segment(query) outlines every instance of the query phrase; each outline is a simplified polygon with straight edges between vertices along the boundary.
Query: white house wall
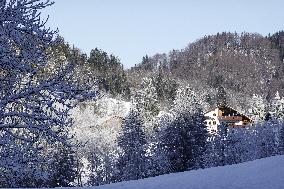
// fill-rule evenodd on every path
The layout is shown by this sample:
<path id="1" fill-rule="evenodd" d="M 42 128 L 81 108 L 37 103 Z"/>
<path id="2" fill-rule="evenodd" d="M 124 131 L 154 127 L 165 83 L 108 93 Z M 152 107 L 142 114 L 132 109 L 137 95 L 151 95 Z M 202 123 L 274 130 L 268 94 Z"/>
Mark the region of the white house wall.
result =
<path id="1" fill-rule="evenodd" d="M 206 125 L 208 129 L 209 132 L 213 132 L 217 131 L 217 126 L 220 125 L 219 119 L 218 118 L 218 114 L 219 108 L 216 108 L 216 109 L 205 114 L 205 117 L 209 117 L 211 119 L 207 119 L 205 120 L 207 124 Z M 213 124 L 213 122 L 214 121 L 217 123 Z"/>

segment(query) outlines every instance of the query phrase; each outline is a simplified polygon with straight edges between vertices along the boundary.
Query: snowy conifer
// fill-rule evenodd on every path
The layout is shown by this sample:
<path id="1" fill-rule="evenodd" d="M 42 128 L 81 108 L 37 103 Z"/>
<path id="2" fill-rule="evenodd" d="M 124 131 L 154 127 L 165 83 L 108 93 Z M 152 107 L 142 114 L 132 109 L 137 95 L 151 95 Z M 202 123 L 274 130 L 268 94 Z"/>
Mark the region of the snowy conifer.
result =
<path id="1" fill-rule="evenodd" d="M 118 168 L 120 171 L 121 180 L 134 180 L 144 178 L 146 174 L 146 151 L 145 147 L 146 143 L 146 138 L 143 129 L 143 122 L 137 110 L 131 110 L 128 116 L 124 121 L 122 125 L 122 129 L 121 134 L 118 138 L 118 144 L 122 151 L 121 156 L 118 161 Z"/>
<path id="2" fill-rule="evenodd" d="M 77 166 L 76 164 L 77 162 L 75 154 L 74 149 L 58 144 L 53 146 L 53 148 L 51 148 L 52 152 L 51 152 L 53 157 L 50 158 L 50 162 L 49 163 L 50 165 L 48 169 L 49 169 L 50 174 L 47 185 L 50 187 L 69 187 L 74 185 L 76 176 L 78 175 L 77 170 Z"/>
<path id="3" fill-rule="evenodd" d="M 174 120 L 161 130 L 160 144 L 159 145 L 162 150 L 167 157 L 170 167 L 169 172 L 174 172 L 183 171 L 200 167 L 202 163 L 202 157 L 206 146 L 207 132 L 204 122 L 205 119 L 199 104 L 197 102 L 195 94 L 189 87 L 184 88 L 180 88 L 177 92 L 177 96 L 174 102 L 173 108 L 171 110 L 174 115 Z"/>
<path id="4" fill-rule="evenodd" d="M 265 119 L 266 111 L 266 105 L 265 101 L 261 96 L 254 94 L 250 102 L 250 106 L 249 113 L 251 116 L 255 123 L 263 121 Z"/>
<path id="5" fill-rule="evenodd" d="M 159 107 L 158 102 L 157 92 L 153 82 L 151 78 L 143 78 L 142 85 L 141 83 L 141 88 L 137 91 L 134 97 L 133 102 L 136 106 L 137 109 L 141 114 L 143 118 L 143 121 L 150 121 L 154 116 L 158 115 L 159 111 Z"/>
<path id="6" fill-rule="evenodd" d="M 170 165 L 169 172 L 176 172 L 183 171 L 191 169 L 199 168 L 202 164 L 202 159 L 203 153 L 205 149 L 207 136 L 207 132 L 203 122 L 204 122 L 204 118 L 200 110 L 196 110 L 195 114 L 189 111 L 181 113 L 176 117 L 174 121 L 169 124 L 165 129 L 161 131 L 160 143 L 160 147 L 166 156 Z"/>
<path id="7" fill-rule="evenodd" d="M 279 120 L 283 120 L 284 114 L 284 100 L 283 96 L 282 99 L 279 94 L 279 93 L 278 91 L 275 95 L 275 96 L 272 100 L 270 107 L 270 109 L 269 113 L 270 113 L 272 118 Z"/>

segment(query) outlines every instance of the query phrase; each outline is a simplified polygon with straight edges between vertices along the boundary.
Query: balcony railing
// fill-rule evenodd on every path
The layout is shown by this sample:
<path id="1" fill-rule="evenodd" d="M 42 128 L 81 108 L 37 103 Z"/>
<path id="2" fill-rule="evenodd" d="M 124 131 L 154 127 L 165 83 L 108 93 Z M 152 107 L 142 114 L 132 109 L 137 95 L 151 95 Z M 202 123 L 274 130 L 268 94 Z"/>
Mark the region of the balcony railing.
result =
<path id="1" fill-rule="evenodd" d="M 242 121 L 242 117 L 240 116 L 218 116 L 218 119 L 221 121 Z"/>

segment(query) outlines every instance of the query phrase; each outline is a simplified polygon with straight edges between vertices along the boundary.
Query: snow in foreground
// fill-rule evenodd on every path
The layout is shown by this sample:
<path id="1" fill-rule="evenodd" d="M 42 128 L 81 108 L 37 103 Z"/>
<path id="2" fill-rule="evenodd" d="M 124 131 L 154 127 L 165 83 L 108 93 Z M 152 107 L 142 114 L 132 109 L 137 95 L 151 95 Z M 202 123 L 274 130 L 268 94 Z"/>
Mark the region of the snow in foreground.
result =
<path id="1" fill-rule="evenodd" d="M 240 164 L 227 166 L 186 172 L 173 174 L 164 175 L 156 177 L 141 180 L 124 182 L 94 187 L 92 189 L 190 189 L 259 189 L 284 189 L 284 155 L 281 156 L 276 156 Z"/>

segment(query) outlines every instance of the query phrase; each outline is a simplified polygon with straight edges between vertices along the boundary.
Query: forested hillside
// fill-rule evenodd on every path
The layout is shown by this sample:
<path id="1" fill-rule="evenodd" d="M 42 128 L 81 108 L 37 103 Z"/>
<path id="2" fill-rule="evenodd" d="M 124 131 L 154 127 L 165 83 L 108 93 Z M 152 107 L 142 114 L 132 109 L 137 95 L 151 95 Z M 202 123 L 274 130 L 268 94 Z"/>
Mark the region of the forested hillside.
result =
<path id="1" fill-rule="evenodd" d="M 216 105 L 219 98 L 218 90 L 223 92 L 226 97 L 227 103 L 232 106 L 238 109 L 248 109 L 249 100 L 254 94 L 260 96 L 265 100 L 270 101 L 278 91 L 282 96 L 284 84 L 283 73 L 283 32 L 279 32 L 266 37 L 259 34 L 243 33 L 239 34 L 235 33 L 219 33 L 215 35 L 210 35 L 189 44 L 186 48 L 179 50 L 174 50 L 166 54 L 157 54 L 151 57 L 145 56 L 141 63 L 129 70 L 130 79 L 135 87 L 139 82 L 139 78 L 148 76 L 157 78 L 162 76 L 164 80 L 173 80 L 188 84 L 195 90 L 206 95 L 207 102 L 212 106 Z"/>
<path id="2" fill-rule="evenodd" d="M 157 54 L 151 57 L 146 56 L 142 58 L 142 62 L 129 69 L 124 69 L 122 64 L 116 56 L 95 48 L 87 55 L 83 53 L 78 49 L 70 46 L 65 42 L 63 38 L 59 38 L 60 45 L 53 47 L 53 54 L 58 53 L 73 61 L 76 66 L 76 80 L 83 82 L 90 82 L 98 87 L 102 93 L 110 94 L 110 95 L 128 100 L 140 89 L 143 78 L 151 78 L 153 86 L 156 90 L 159 104 L 164 107 L 169 107 L 176 94 L 176 91 L 179 86 L 190 86 L 194 91 L 200 95 L 206 104 L 204 108 L 214 107 L 221 101 L 226 101 L 227 104 L 241 111 L 247 112 L 250 109 L 251 99 L 255 94 L 267 104 L 271 102 L 277 92 L 282 96 L 284 92 L 283 41 L 284 36 L 283 32 L 278 32 L 274 34 L 264 37 L 259 34 L 243 33 L 239 34 L 235 33 L 224 33 L 206 36 L 190 44 L 185 48 L 180 50 L 173 50 L 167 54 Z"/>

